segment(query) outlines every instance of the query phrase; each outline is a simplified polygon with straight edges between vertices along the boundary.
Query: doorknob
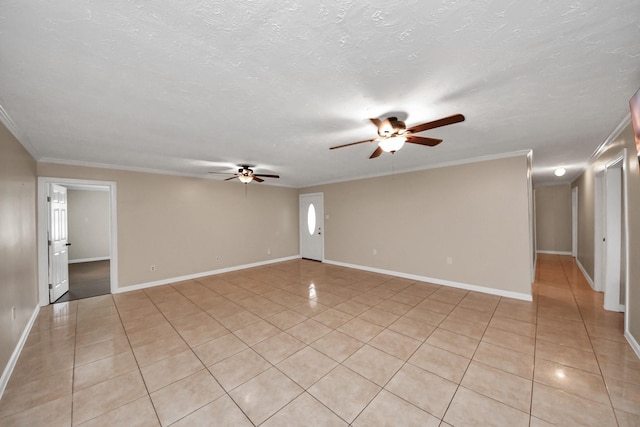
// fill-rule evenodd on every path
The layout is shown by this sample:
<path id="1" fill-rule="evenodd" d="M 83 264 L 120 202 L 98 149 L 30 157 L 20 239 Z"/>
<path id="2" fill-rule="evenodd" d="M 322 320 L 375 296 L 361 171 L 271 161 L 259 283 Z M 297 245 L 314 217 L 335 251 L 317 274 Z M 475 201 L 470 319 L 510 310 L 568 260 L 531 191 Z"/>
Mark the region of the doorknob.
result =
<path id="1" fill-rule="evenodd" d="M 71 243 L 66 243 L 65 246 L 71 246 Z"/>

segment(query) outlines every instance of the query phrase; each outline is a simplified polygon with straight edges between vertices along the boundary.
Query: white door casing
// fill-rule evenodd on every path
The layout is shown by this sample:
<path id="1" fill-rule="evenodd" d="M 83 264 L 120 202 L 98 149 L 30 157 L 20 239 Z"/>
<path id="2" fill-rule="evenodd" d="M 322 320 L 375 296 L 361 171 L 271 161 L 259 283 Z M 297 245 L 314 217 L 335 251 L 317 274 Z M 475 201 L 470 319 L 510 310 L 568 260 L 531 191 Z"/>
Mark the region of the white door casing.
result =
<path id="1" fill-rule="evenodd" d="M 578 188 L 574 187 L 571 194 L 572 198 L 572 256 L 577 258 L 578 254 Z"/>
<path id="2" fill-rule="evenodd" d="M 68 248 L 67 199 L 67 189 L 61 185 L 51 184 L 49 191 L 49 228 L 48 232 L 49 248 L 49 284 L 50 302 L 54 302 L 61 296 L 69 290 L 68 269 Z"/>
<path id="3" fill-rule="evenodd" d="M 622 219 L 622 170 L 619 164 L 606 167 L 605 178 L 605 241 L 604 261 L 605 265 L 604 272 L 604 309 L 614 311 L 624 311 L 624 305 L 620 304 L 621 271 Z"/>
<path id="4" fill-rule="evenodd" d="M 605 264 L 604 260 L 606 249 L 606 241 L 605 194 L 605 172 L 603 170 L 596 173 L 594 187 L 594 268 L 594 291 L 604 292 L 605 272 Z"/>
<path id="5" fill-rule="evenodd" d="M 303 194 L 299 196 L 299 200 L 300 212 L 299 210 L 300 226 L 299 234 L 300 236 L 300 254 L 302 258 L 320 261 L 324 260 L 324 222 L 323 193 L 312 193 L 310 194 Z"/>

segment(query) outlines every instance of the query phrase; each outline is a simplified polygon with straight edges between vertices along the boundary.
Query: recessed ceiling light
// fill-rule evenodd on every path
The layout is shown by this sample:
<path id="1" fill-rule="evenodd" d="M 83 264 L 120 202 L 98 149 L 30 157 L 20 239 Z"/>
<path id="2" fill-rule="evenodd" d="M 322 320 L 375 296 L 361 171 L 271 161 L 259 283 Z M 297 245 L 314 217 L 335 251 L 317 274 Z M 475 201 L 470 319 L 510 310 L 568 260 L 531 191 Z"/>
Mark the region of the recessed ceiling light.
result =
<path id="1" fill-rule="evenodd" d="M 556 175 L 554 176 L 560 177 L 564 175 L 565 175 L 566 171 L 563 167 L 560 167 L 556 169 L 554 173 Z"/>

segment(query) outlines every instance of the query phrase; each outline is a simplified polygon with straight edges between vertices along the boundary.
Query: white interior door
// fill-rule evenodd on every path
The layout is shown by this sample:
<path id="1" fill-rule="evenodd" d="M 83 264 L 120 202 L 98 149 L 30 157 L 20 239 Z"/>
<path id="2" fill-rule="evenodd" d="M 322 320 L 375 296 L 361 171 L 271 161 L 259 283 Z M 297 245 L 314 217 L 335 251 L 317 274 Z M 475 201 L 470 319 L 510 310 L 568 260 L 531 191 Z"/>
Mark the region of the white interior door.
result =
<path id="1" fill-rule="evenodd" d="M 300 211 L 299 215 L 300 221 L 300 254 L 302 258 L 320 261 L 324 259 L 324 248 L 323 221 L 324 217 L 323 200 L 323 193 L 313 193 L 311 194 L 302 194 L 299 199 Z"/>
<path id="2" fill-rule="evenodd" d="M 54 302 L 69 290 L 68 269 L 68 236 L 67 213 L 67 189 L 61 185 L 51 184 L 49 195 L 49 276 L 50 302 Z"/>

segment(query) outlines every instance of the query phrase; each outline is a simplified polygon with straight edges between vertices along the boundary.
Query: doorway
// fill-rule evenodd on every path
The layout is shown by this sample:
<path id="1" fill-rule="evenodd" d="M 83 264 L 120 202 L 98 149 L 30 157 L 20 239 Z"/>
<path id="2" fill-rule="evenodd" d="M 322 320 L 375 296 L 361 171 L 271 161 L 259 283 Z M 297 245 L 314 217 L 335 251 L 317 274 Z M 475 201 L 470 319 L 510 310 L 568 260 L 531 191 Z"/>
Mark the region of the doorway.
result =
<path id="1" fill-rule="evenodd" d="M 117 249 L 116 186 L 115 182 L 38 177 L 38 248 L 39 294 L 40 305 L 45 306 L 55 301 L 60 302 L 108 293 L 113 293 L 117 286 Z M 61 297 L 60 292 L 50 293 L 54 280 L 49 242 L 52 235 L 50 200 L 53 188 L 64 188 L 67 194 L 68 210 L 69 240 L 66 242 L 68 259 L 64 266 L 56 265 L 56 269 L 68 275 L 68 288 Z M 73 209 L 76 205 L 75 216 Z"/>
<path id="2" fill-rule="evenodd" d="M 623 171 L 625 157 L 623 152 L 605 165 L 604 169 L 596 175 L 595 184 L 595 256 L 594 275 L 596 290 L 604 292 L 604 309 L 611 311 L 624 312 L 626 303 L 627 262 L 627 249 L 626 204 L 623 195 L 624 176 Z"/>
<path id="3" fill-rule="evenodd" d="M 299 197 L 299 218 L 300 254 L 302 258 L 319 261 L 323 261 L 324 257 L 324 237 L 323 233 L 324 223 L 323 193 L 311 193 L 309 194 L 301 194 Z"/>

